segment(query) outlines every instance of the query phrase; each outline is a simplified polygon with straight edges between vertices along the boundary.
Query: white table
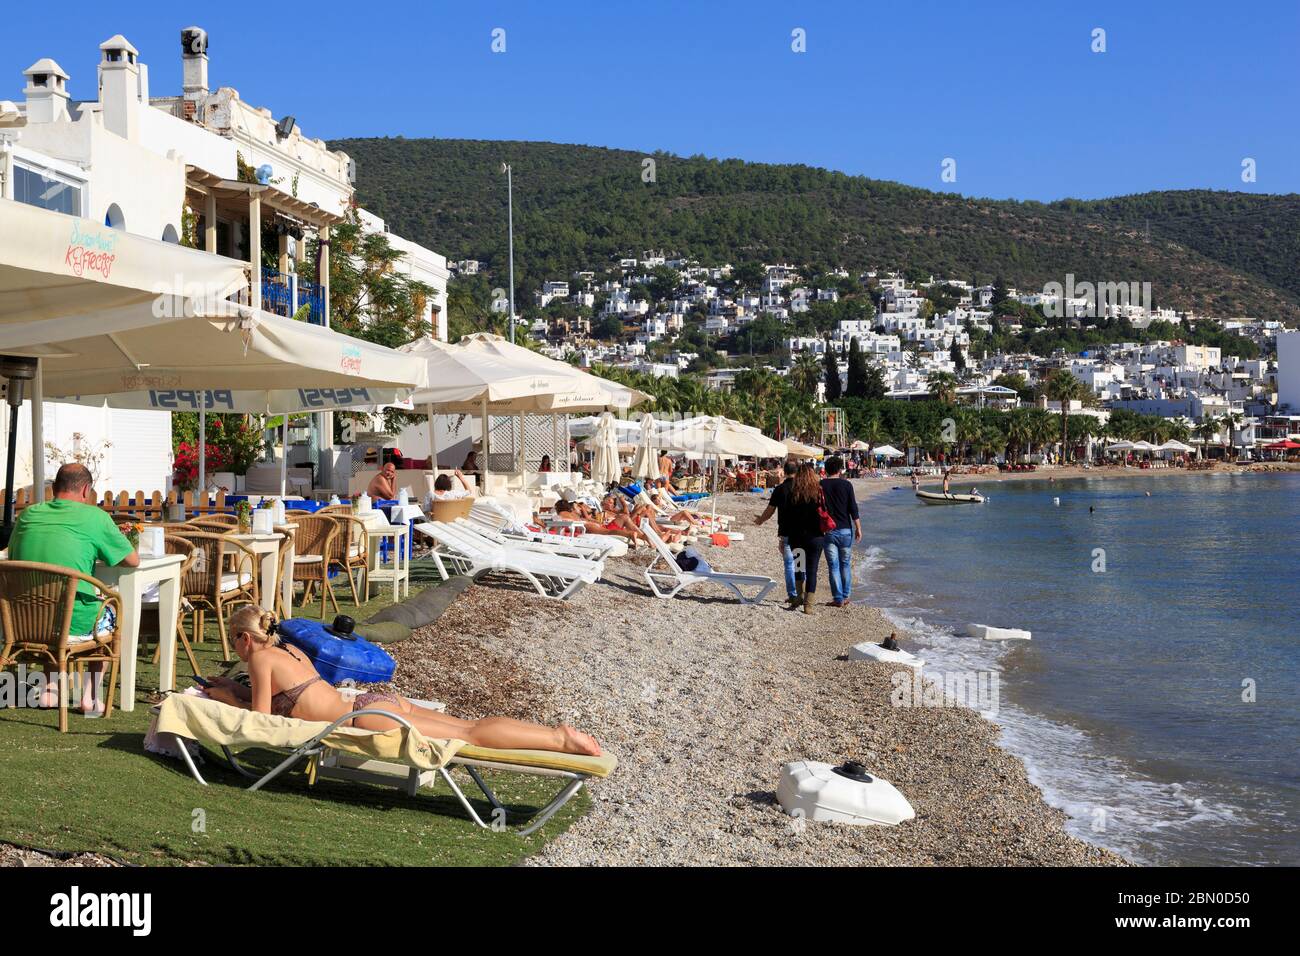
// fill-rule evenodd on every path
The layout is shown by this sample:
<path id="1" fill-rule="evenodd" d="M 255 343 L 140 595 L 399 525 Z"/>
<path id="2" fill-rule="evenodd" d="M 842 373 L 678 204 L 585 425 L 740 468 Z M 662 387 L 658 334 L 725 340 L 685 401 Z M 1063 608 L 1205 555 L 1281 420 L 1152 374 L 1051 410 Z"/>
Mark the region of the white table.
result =
<path id="1" fill-rule="evenodd" d="M 141 556 L 138 567 L 97 565 L 95 574 L 98 579 L 117 590 L 121 603 L 121 618 L 119 622 L 121 641 L 121 711 L 133 711 L 135 707 L 136 671 L 143 595 L 148 586 L 157 583 L 159 594 L 160 690 L 175 690 L 176 631 L 180 607 L 182 555 L 168 554 L 156 557 Z"/>
<path id="2" fill-rule="evenodd" d="M 274 613 L 277 577 L 280 577 L 281 597 L 287 610 L 292 609 L 292 575 L 294 548 L 292 540 L 283 566 L 278 560 L 280 545 L 285 537 L 281 532 L 266 533 L 230 534 L 230 538 L 238 542 L 258 556 L 259 570 L 259 593 L 261 608 Z"/>
<path id="3" fill-rule="evenodd" d="M 393 585 L 393 598 L 395 603 L 401 600 L 403 595 L 409 596 L 409 557 L 408 552 L 409 526 L 404 523 L 391 525 L 386 522 L 366 522 L 366 529 L 368 548 L 368 559 L 366 579 L 366 600 L 370 600 L 370 587 L 372 581 L 384 582 L 391 581 Z M 390 566 L 380 563 L 380 540 L 386 537 L 393 538 L 392 559 Z"/>

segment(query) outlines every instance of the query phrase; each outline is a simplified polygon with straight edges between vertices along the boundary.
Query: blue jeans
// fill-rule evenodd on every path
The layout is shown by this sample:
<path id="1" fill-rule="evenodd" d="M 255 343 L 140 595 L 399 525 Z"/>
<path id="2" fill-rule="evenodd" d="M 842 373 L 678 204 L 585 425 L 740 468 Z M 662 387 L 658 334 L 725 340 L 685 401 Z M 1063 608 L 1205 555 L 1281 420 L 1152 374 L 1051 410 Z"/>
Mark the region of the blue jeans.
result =
<path id="1" fill-rule="evenodd" d="M 832 595 L 833 600 L 848 601 L 853 582 L 851 564 L 851 558 L 854 536 L 852 528 L 834 530 L 825 536 L 825 548 Z"/>
<path id="2" fill-rule="evenodd" d="M 797 595 L 797 587 L 794 568 L 793 555 L 787 539 L 783 539 L 782 547 L 783 553 L 785 582 L 788 597 L 793 598 Z"/>

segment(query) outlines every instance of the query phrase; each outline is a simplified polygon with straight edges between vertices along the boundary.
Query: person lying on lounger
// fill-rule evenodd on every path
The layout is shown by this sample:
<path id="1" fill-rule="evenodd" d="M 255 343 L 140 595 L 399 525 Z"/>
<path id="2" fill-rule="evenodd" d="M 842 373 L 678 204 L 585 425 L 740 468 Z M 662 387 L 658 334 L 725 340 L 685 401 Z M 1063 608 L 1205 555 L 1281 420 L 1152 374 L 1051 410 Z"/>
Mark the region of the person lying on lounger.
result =
<path id="1" fill-rule="evenodd" d="M 350 702 L 319 675 L 311 661 L 298 649 L 282 644 L 274 632 L 274 616 L 251 604 L 236 611 L 229 622 L 235 651 L 247 666 L 252 688 L 226 678 L 215 678 L 206 690 L 207 695 L 221 702 L 257 712 L 316 722 L 332 722 L 352 712 L 369 709 L 400 715 L 429 739 L 460 739 L 472 745 L 494 749 L 529 749 L 598 756 L 602 753 L 596 739 L 565 724 L 551 727 L 495 716 L 472 720 L 458 719 L 412 703 L 408 698 L 386 693 L 362 693 Z M 373 713 L 352 720 L 353 725 L 369 731 L 387 731 L 401 724 Z"/>
<path id="2" fill-rule="evenodd" d="M 561 499 L 555 505 L 556 516 L 581 523 L 586 533 L 598 535 L 611 535 L 628 539 L 630 549 L 635 549 L 637 541 L 648 541 L 648 539 L 624 517 L 615 515 L 609 520 L 605 520 L 599 511 L 592 509 L 580 502 L 574 502 Z"/>
<path id="3" fill-rule="evenodd" d="M 658 513 L 652 506 L 627 502 L 620 496 L 609 494 L 602 501 L 600 514 L 605 518 L 612 516 L 627 519 L 633 528 L 639 530 L 641 521 L 648 521 L 660 537 L 666 541 L 676 541 L 681 537 L 681 533 L 662 526 L 658 523 Z"/>

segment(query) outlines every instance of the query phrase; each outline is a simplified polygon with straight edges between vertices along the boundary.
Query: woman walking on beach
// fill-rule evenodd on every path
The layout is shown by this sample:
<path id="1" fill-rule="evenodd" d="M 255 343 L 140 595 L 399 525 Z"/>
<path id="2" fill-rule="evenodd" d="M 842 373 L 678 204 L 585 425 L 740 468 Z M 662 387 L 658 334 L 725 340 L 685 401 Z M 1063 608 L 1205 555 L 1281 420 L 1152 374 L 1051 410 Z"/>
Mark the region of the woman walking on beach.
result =
<path id="1" fill-rule="evenodd" d="M 810 464 L 802 464 L 796 473 L 789 488 L 786 510 L 788 537 L 788 545 L 794 555 L 796 588 L 805 614 L 811 614 L 817 585 L 817 572 L 826 541 L 821 521 L 822 488 L 816 471 Z"/>

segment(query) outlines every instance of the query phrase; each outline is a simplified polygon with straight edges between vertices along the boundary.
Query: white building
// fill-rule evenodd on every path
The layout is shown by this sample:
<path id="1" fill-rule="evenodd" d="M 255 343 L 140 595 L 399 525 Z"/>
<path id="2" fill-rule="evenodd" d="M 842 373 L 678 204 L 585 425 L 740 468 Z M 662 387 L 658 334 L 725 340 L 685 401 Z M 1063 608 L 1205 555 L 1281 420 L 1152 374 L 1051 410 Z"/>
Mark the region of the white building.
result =
<path id="1" fill-rule="evenodd" d="M 1277 374 L 1278 392 L 1278 405 L 1288 405 L 1293 413 L 1300 413 L 1300 331 L 1291 331 L 1278 334 L 1276 339 L 1278 356 L 1278 370 Z"/>

